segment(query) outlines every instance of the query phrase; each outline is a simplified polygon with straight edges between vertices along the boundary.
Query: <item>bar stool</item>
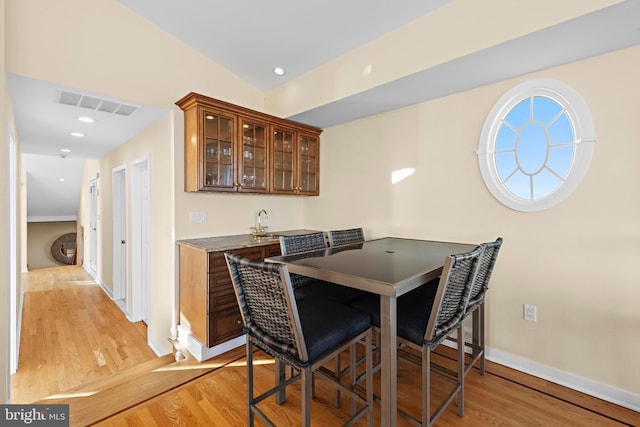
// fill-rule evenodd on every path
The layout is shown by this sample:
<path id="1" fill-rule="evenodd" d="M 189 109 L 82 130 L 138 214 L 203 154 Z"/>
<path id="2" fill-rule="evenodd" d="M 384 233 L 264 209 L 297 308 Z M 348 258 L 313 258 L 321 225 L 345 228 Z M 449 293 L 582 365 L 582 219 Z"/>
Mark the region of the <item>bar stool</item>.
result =
<path id="1" fill-rule="evenodd" d="M 274 394 L 278 403 L 284 403 L 286 386 L 301 379 L 302 398 L 301 409 L 302 425 L 309 426 L 311 418 L 310 407 L 312 396 L 312 380 L 315 375 L 326 380 L 337 389 L 347 394 L 351 398 L 350 418 L 345 425 L 351 425 L 366 416 L 368 426 L 373 426 L 373 386 L 371 352 L 371 336 L 370 317 L 364 313 L 349 308 L 342 304 L 326 299 L 295 299 L 287 267 L 281 264 L 256 262 L 226 252 L 225 256 L 242 316 L 246 335 L 248 425 L 253 427 L 255 414 L 269 425 L 275 425 L 257 405 Z M 322 366 L 348 348 L 352 353 L 351 360 L 355 361 L 355 345 L 364 342 L 366 359 L 365 368 L 366 384 L 364 397 L 360 396 L 355 385 L 355 363 L 352 361 L 350 383 L 344 386 L 335 375 Z M 274 357 L 276 362 L 276 383 L 274 387 L 256 396 L 254 394 L 253 357 L 254 346 Z M 297 373 L 285 379 L 282 363 L 292 367 Z"/>
<path id="2" fill-rule="evenodd" d="M 469 303 L 465 314 L 465 318 L 472 317 L 472 341 L 465 345 L 470 347 L 472 351 L 471 361 L 465 366 L 465 374 L 469 372 L 476 362 L 480 360 L 479 367 L 481 375 L 485 374 L 485 345 L 484 341 L 485 333 L 485 299 L 491 277 L 499 251 L 503 242 L 503 238 L 498 238 L 494 241 L 481 244 L 484 249 L 482 256 L 478 264 L 478 271 L 474 282 L 471 291 Z"/>
<path id="3" fill-rule="evenodd" d="M 457 395 L 458 414 L 461 418 L 464 414 L 464 379 L 465 373 L 464 346 L 458 346 L 456 370 L 447 369 L 431 362 L 431 352 L 453 333 L 457 332 L 458 342 L 463 342 L 464 330 L 463 320 L 477 271 L 477 267 L 483 248 L 479 245 L 473 251 L 461 254 L 451 255 L 446 258 L 442 274 L 433 298 L 416 294 L 408 293 L 398 298 L 397 305 L 397 335 L 400 346 L 397 350 L 399 359 L 421 367 L 422 389 L 422 397 L 421 414 L 419 418 L 411 415 L 399 408 L 397 413 L 420 426 L 431 426 Z M 453 384 L 449 392 L 432 415 L 430 411 L 431 368 L 436 370 L 440 376 Z M 352 302 L 351 307 L 363 311 L 371 316 L 374 327 L 380 328 L 380 311 L 379 298 L 375 295 L 368 295 Z M 415 350 L 410 352 L 407 348 Z"/>

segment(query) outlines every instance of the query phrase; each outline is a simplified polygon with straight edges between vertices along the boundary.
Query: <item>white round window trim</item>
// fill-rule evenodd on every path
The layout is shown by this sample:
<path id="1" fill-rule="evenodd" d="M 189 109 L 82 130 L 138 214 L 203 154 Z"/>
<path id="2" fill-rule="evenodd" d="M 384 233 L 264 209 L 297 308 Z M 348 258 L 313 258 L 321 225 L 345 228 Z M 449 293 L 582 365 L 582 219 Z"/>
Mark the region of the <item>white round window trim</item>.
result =
<path id="1" fill-rule="evenodd" d="M 496 103 L 486 118 L 481 134 L 477 153 L 481 173 L 486 186 L 494 197 L 503 204 L 512 209 L 525 212 L 534 212 L 551 208 L 566 199 L 578 186 L 586 174 L 592 157 L 596 140 L 591 115 L 586 104 L 580 95 L 567 85 L 559 81 L 551 79 L 535 79 L 519 84 L 504 94 Z M 495 144 L 497 135 L 503 120 L 511 110 L 523 100 L 536 96 L 540 96 L 549 98 L 564 108 L 574 128 L 575 146 L 575 156 L 566 180 L 553 193 L 541 198 L 528 200 L 518 197 L 508 190 L 500 180 L 497 169 L 495 155 Z"/>

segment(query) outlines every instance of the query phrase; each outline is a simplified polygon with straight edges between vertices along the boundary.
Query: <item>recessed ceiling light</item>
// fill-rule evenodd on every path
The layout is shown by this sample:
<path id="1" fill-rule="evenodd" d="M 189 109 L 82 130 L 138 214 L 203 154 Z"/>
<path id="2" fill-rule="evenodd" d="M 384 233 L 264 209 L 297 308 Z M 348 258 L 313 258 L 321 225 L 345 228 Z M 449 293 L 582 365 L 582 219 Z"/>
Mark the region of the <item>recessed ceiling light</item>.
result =
<path id="1" fill-rule="evenodd" d="M 64 178 L 60 178 L 59 180 L 60 182 L 64 182 L 66 180 Z"/>
<path id="2" fill-rule="evenodd" d="M 84 137 L 85 135 L 83 133 L 77 132 L 72 132 L 71 135 L 75 137 Z"/>
<path id="3" fill-rule="evenodd" d="M 280 67 L 277 67 L 273 69 L 274 74 L 281 76 L 285 75 L 285 71 L 284 69 Z"/>
<path id="4" fill-rule="evenodd" d="M 93 123 L 96 121 L 93 118 L 84 116 L 82 117 L 78 117 L 78 120 L 85 123 Z"/>
<path id="5" fill-rule="evenodd" d="M 69 153 L 72 151 L 69 149 L 60 149 L 60 151 L 65 153 Z"/>

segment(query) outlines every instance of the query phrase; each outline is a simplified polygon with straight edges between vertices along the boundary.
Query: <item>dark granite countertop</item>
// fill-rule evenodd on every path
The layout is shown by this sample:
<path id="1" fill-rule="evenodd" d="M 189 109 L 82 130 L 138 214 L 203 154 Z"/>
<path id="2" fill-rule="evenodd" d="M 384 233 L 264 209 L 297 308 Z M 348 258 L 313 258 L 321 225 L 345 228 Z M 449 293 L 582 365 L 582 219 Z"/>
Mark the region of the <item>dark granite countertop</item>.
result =
<path id="1" fill-rule="evenodd" d="M 178 245 L 186 246 L 207 252 L 216 252 L 248 247 L 262 246 L 266 245 L 279 243 L 279 235 L 290 236 L 300 234 L 304 234 L 318 232 L 315 230 L 300 229 L 298 230 L 287 230 L 270 232 L 260 238 L 250 234 L 223 236 L 209 237 L 179 240 L 177 242 Z"/>

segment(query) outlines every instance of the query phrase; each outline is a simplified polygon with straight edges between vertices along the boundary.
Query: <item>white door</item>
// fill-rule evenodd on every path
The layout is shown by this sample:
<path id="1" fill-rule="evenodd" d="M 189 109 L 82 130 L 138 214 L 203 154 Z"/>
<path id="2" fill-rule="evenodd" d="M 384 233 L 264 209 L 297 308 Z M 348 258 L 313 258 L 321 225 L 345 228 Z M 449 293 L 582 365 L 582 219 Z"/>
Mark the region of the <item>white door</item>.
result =
<path id="1" fill-rule="evenodd" d="M 132 167 L 132 210 L 131 214 L 132 220 L 131 247 L 132 267 L 132 321 L 142 320 L 149 326 L 150 260 L 150 200 L 149 177 L 149 162 L 147 158 L 133 162 Z"/>
<path id="2" fill-rule="evenodd" d="M 120 167 L 112 169 L 112 186 L 113 230 L 113 299 L 117 301 L 123 301 L 124 303 L 122 307 L 126 307 L 127 275 L 127 215 L 126 192 L 126 167 Z"/>
<path id="3" fill-rule="evenodd" d="M 90 204 L 89 233 L 89 268 L 95 275 L 97 272 L 97 200 L 97 179 L 92 179 L 89 185 L 90 193 L 89 206 Z"/>

